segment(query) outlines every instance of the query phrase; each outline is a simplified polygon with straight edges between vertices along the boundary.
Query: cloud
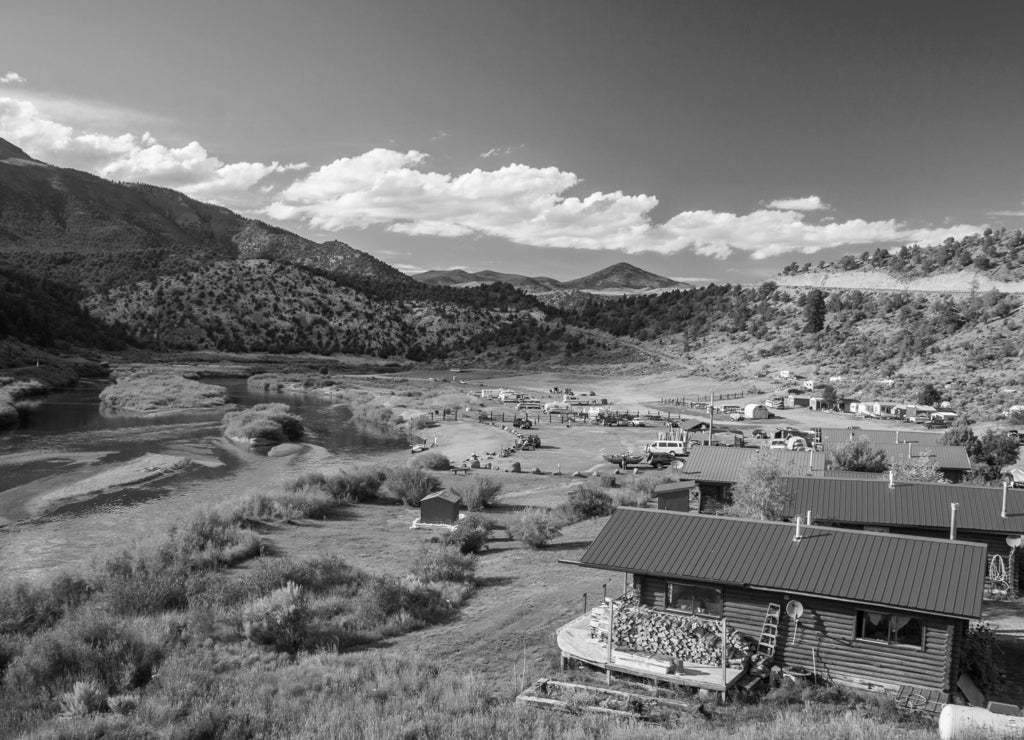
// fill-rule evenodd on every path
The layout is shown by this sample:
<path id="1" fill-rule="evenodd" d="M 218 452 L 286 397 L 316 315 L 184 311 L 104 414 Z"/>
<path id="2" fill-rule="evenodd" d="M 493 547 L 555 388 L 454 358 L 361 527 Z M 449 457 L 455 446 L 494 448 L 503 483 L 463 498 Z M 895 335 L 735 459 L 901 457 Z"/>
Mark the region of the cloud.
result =
<path id="1" fill-rule="evenodd" d="M 831 206 L 822 202 L 818 196 L 814 195 L 804 197 L 774 200 L 767 204 L 768 208 L 784 210 L 805 211 L 831 210 Z"/>
<path id="2" fill-rule="evenodd" d="M 523 149 L 524 145 L 521 144 L 517 146 L 494 147 L 478 155 L 482 158 L 506 157 L 512 155 L 515 151 Z"/>
<path id="3" fill-rule="evenodd" d="M 16 72 L 8 72 L 0 76 L 0 85 L 9 84 L 23 84 L 27 83 L 26 78 Z"/>
<path id="4" fill-rule="evenodd" d="M 113 135 L 81 131 L 53 120 L 43 114 L 33 102 L 0 96 L 0 137 L 10 140 L 38 159 L 63 166 L 78 168 L 115 180 L 142 182 L 173 188 L 199 199 L 245 209 L 262 204 L 253 201 L 251 189 L 272 174 L 307 169 L 306 163 L 289 164 L 248 162 L 226 163 L 211 155 L 196 140 L 177 148 L 165 146 L 147 131 L 140 136 L 128 133 Z"/>
<path id="5" fill-rule="evenodd" d="M 423 170 L 429 157 L 416 149 L 404 152 L 378 148 L 357 156 L 339 159 L 310 173 L 281 191 L 264 213 L 280 221 L 299 221 L 324 232 L 381 225 L 396 233 L 442 237 L 490 236 L 529 246 L 673 254 L 688 250 L 722 259 L 738 251 L 759 259 L 791 252 L 811 254 L 831 247 L 901 242 L 930 243 L 978 231 L 972 224 L 939 229 L 910 229 L 894 220 L 809 223 L 803 210 L 763 208 L 744 214 L 700 210 L 679 212 L 660 225 L 652 223 L 649 215 L 659 202 L 653 195 L 594 192 L 580 197 L 565 194 L 581 183 L 578 175 L 555 168 L 512 164 L 492 170 L 477 169 L 458 175 Z M 798 205 L 824 207 L 816 196 L 798 199 Z"/>
<path id="6" fill-rule="evenodd" d="M 1002 217 L 1024 217 L 1024 211 L 990 211 L 986 213 L 987 216 Z"/>

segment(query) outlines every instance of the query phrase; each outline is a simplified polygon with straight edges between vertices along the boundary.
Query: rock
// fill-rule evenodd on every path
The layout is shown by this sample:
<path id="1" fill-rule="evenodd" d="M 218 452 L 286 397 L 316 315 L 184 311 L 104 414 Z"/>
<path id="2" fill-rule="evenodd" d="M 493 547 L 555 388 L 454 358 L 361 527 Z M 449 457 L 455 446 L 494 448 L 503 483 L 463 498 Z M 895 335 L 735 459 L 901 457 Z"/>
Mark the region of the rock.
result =
<path id="1" fill-rule="evenodd" d="M 535 467 L 531 472 L 533 474 L 537 475 L 541 475 L 544 473 L 543 472 L 539 467 Z"/>
<path id="2" fill-rule="evenodd" d="M 510 468 L 510 472 L 518 473 L 522 471 L 521 467 L 521 463 L 517 461 L 518 462 L 513 462 Z"/>
<path id="3" fill-rule="evenodd" d="M 303 445 L 291 443 L 287 443 L 274 446 L 267 453 L 268 457 L 283 457 L 298 453 L 304 449 Z"/>
<path id="4" fill-rule="evenodd" d="M 483 467 L 489 470 L 492 469 L 492 464 L 491 462 L 487 462 Z"/>
<path id="5" fill-rule="evenodd" d="M 479 460 L 477 459 L 473 459 L 470 464 L 469 467 L 473 469 L 479 469 L 481 468 L 481 464 Z"/>
<path id="6" fill-rule="evenodd" d="M 600 477 L 600 475 L 599 471 L 595 470 L 592 475 L 592 477 Z"/>
<path id="7" fill-rule="evenodd" d="M 587 477 L 583 473 L 579 471 L 575 471 L 571 476 L 571 477 L 576 478 L 582 478 Z"/>

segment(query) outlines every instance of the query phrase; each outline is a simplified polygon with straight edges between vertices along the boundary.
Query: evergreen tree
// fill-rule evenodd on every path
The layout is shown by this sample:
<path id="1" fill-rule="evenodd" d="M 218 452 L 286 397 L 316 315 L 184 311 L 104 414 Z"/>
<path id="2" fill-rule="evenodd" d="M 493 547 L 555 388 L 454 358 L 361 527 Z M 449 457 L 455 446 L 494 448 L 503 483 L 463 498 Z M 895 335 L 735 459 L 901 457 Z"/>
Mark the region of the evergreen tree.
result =
<path id="1" fill-rule="evenodd" d="M 826 307 L 824 293 L 817 289 L 812 289 L 807 295 L 804 307 L 805 328 L 805 332 L 810 333 L 818 333 L 824 329 L 826 312 Z"/>

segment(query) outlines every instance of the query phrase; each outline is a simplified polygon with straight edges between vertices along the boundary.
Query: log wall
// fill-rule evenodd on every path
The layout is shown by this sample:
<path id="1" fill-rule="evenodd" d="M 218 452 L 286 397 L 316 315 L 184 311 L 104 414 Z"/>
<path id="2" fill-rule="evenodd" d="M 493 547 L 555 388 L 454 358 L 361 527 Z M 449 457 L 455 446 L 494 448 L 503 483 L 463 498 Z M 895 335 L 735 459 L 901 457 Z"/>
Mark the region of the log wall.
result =
<path id="1" fill-rule="evenodd" d="M 768 605 L 776 602 L 782 609 L 775 660 L 776 664 L 816 667 L 819 674 L 833 680 L 870 686 L 889 687 L 905 683 L 950 692 L 956 682 L 966 621 L 920 614 L 925 632 L 924 648 L 855 639 L 857 605 L 799 596 L 804 609 L 794 643 L 793 624 L 785 610 L 787 600 L 785 595 L 735 587 L 724 587 L 724 617 L 732 628 L 756 640 L 760 635 Z M 637 575 L 635 579 L 642 603 L 664 609 L 665 579 Z M 890 611 L 877 606 L 876 611 Z"/>

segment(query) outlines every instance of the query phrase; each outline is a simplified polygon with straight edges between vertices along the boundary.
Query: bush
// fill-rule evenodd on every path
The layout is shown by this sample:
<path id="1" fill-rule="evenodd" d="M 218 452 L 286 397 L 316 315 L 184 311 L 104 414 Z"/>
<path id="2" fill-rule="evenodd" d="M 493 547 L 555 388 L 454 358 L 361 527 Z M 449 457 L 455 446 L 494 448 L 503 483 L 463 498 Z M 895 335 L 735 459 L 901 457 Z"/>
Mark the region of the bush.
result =
<path id="1" fill-rule="evenodd" d="M 593 484 L 585 483 L 577 486 L 568 493 L 568 507 L 574 521 L 610 515 L 614 509 L 614 503 L 611 496 Z"/>
<path id="2" fill-rule="evenodd" d="M 381 469 L 374 467 L 358 468 L 348 473 L 340 471 L 327 477 L 328 492 L 338 501 L 360 502 L 366 500 L 376 499 L 385 477 Z"/>
<path id="3" fill-rule="evenodd" d="M 491 521 L 479 515 L 469 514 L 459 519 L 453 530 L 446 533 L 443 538 L 444 544 L 458 547 L 462 554 L 476 553 L 484 549 L 494 527 Z"/>
<path id="4" fill-rule="evenodd" d="M 15 633 L 29 635 L 39 630 L 53 625 L 66 613 L 89 598 L 92 590 L 87 580 L 83 577 L 62 572 L 48 583 L 34 584 L 27 582 L 6 583 L 0 586 L 0 633 Z"/>
<path id="5" fill-rule="evenodd" d="M 280 403 L 270 403 L 266 404 L 258 404 L 248 409 L 226 413 L 222 420 L 225 436 L 232 439 L 245 441 L 252 444 L 271 444 L 299 439 L 303 434 L 301 418 L 289 412 L 287 405 Z"/>
<path id="6" fill-rule="evenodd" d="M 410 506 L 418 506 L 423 497 L 442 488 L 440 481 L 433 475 L 422 470 L 408 467 L 398 467 L 388 472 L 387 477 L 383 485 L 384 492 L 391 497 L 400 500 Z"/>
<path id="7" fill-rule="evenodd" d="M 448 457 L 442 453 L 437 451 L 427 451 L 417 455 L 409 462 L 412 467 L 437 471 L 448 471 L 452 466 Z"/>
<path id="8" fill-rule="evenodd" d="M 306 639 L 311 616 L 307 601 L 301 587 L 293 582 L 288 582 L 284 587 L 276 590 L 265 596 L 247 604 L 242 610 L 242 630 L 246 638 L 255 643 L 269 645 L 279 650 L 295 653 Z"/>
<path id="9" fill-rule="evenodd" d="M 228 502 L 218 507 L 218 511 L 228 519 L 235 522 L 250 521 L 287 520 L 322 516 L 337 506 L 336 502 L 323 487 L 311 485 L 303 488 L 290 487 L 284 491 L 255 493 L 246 495 L 240 499 Z"/>
<path id="10" fill-rule="evenodd" d="M 434 548 L 424 548 L 418 557 L 418 561 L 413 570 L 413 574 L 425 581 L 443 581 L 467 583 L 473 583 L 475 576 L 475 559 L 465 551 L 457 552 L 452 548 L 448 547 Z"/>
<path id="11" fill-rule="evenodd" d="M 92 713 L 107 710 L 107 693 L 105 689 L 94 681 L 89 681 L 76 681 L 70 691 L 64 693 L 60 698 L 61 713 L 66 716 L 73 717 L 82 717 Z"/>
<path id="12" fill-rule="evenodd" d="M 513 519 L 509 526 L 510 533 L 514 538 L 523 542 L 531 548 L 539 548 L 544 546 L 553 538 L 561 534 L 561 528 L 548 511 L 541 509 L 529 509 L 521 512 Z"/>
<path id="13" fill-rule="evenodd" d="M 494 504 L 502 491 L 502 484 L 500 480 L 492 476 L 486 475 L 479 475 L 471 478 L 467 478 L 454 489 L 470 511 L 479 511 Z"/>
<path id="14" fill-rule="evenodd" d="M 93 682 L 113 693 L 120 693 L 138 688 L 148 683 L 167 652 L 165 632 L 161 639 L 145 634 L 142 627 L 97 609 L 84 609 L 76 612 L 52 629 L 40 633 L 29 639 L 20 655 L 12 661 L 4 680 L 5 688 L 35 702 L 68 691 L 74 691 L 73 684 L 78 681 Z"/>
<path id="15" fill-rule="evenodd" d="M 283 587 L 291 582 L 311 592 L 320 592 L 336 586 L 356 584 L 360 577 L 359 572 L 335 556 L 323 556 L 300 560 L 289 558 L 259 558 L 242 582 L 245 593 L 249 596 L 263 596 Z"/>

